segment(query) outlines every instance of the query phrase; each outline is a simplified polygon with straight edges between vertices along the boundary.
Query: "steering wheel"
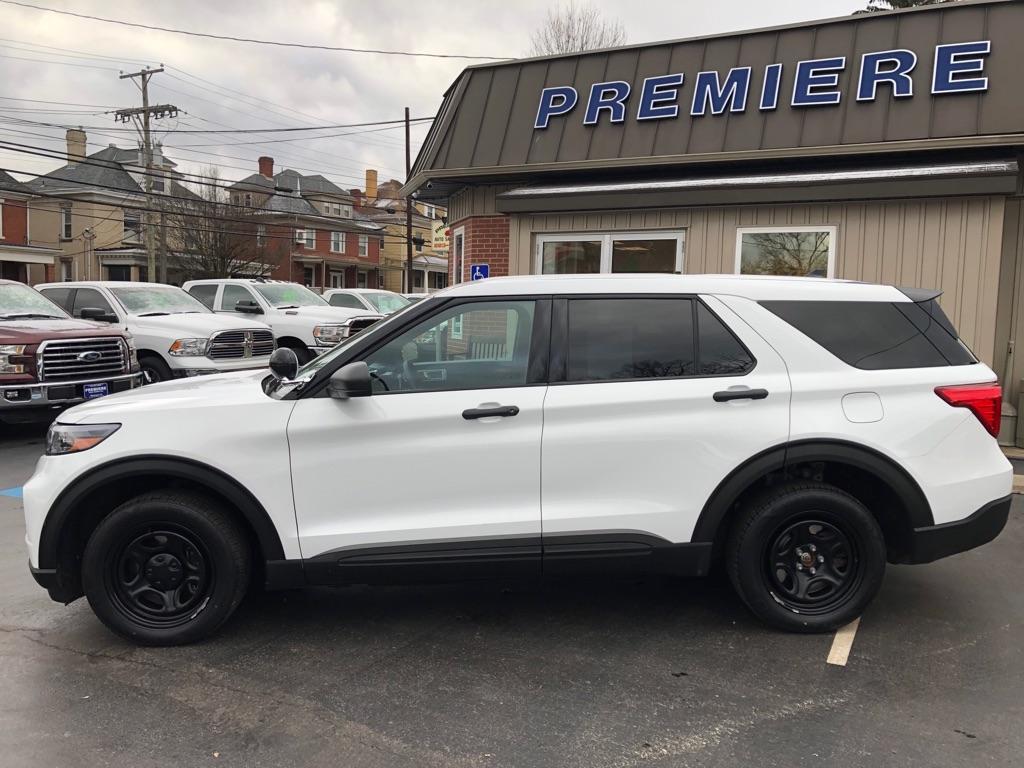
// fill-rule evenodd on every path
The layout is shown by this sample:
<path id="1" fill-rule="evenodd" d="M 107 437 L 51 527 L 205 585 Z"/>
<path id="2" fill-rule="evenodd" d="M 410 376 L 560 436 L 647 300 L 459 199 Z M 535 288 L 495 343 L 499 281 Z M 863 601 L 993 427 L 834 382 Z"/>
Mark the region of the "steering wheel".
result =
<path id="1" fill-rule="evenodd" d="M 369 370 L 369 376 L 373 379 L 379 382 L 385 391 L 391 391 L 385 379 L 381 376 L 374 370 Z"/>

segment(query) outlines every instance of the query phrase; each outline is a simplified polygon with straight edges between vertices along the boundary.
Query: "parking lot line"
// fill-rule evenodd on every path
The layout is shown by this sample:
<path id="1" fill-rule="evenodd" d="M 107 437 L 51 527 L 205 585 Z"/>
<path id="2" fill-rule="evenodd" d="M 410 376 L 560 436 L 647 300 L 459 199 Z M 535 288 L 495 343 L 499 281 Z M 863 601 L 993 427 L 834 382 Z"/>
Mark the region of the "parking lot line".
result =
<path id="1" fill-rule="evenodd" d="M 0 495 L 5 496 L 16 498 L 22 498 L 22 487 L 17 487 L 5 489 L 0 489 Z"/>
<path id="2" fill-rule="evenodd" d="M 828 664 L 843 666 L 847 664 L 848 657 L 856 634 L 859 623 L 859 617 L 847 625 L 837 630 L 827 660 Z"/>

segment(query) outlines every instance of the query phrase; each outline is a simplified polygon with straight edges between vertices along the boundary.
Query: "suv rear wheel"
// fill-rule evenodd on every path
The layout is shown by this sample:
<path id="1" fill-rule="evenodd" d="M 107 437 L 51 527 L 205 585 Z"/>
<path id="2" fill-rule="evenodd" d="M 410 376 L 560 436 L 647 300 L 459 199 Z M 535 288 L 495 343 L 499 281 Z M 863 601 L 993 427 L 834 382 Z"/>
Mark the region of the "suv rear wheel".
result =
<path id="1" fill-rule="evenodd" d="M 726 565 L 733 585 L 750 610 L 767 623 L 785 630 L 810 633 L 832 631 L 858 617 L 878 592 L 885 571 L 886 549 L 883 535 L 874 517 L 858 500 L 834 486 L 821 483 L 789 483 L 757 496 L 742 510 L 729 542 Z"/>
<path id="2" fill-rule="evenodd" d="M 159 491 L 141 495 L 122 504 L 99 523 L 85 547 L 82 575 L 84 590 L 94 612 L 109 629 L 135 642 L 151 645 L 178 645 L 195 641 L 214 633 L 231 615 L 243 597 L 249 580 L 250 555 L 245 536 L 219 504 L 201 495 L 179 491 Z"/>

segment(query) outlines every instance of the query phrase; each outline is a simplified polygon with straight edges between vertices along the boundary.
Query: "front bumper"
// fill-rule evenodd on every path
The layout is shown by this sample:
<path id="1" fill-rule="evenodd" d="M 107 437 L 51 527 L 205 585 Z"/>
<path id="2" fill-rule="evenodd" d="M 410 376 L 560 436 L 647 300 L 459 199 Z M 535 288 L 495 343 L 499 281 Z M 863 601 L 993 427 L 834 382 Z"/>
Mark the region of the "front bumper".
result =
<path id="1" fill-rule="evenodd" d="M 141 386 L 143 381 L 141 372 L 114 376 L 68 381 L 21 384 L 0 386 L 0 414 L 7 415 L 21 411 L 39 408 L 62 407 L 84 402 L 83 385 L 95 383 L 109 383 L 109 393 L 122 392 Z"/>
<path id="2" fill-rule="evenodd" d="M 926 563 L 980 546 L 995 539 L 1006 525 L 1012 500 L 1012 494 L 988 503 L 966 518 L 948 523 L 914 529 L 911 539 L 909 556 L 906 562 L 919 564 Z"/>

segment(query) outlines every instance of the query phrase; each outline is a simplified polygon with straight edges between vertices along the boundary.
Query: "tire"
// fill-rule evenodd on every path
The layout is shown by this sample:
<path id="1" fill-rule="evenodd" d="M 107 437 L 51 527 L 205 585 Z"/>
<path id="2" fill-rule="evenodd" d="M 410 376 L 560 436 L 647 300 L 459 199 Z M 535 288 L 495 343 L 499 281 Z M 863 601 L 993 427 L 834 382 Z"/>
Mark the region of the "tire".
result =
<path id="1" fill-rule="evenodd" d="M 773 627 L 794 632 L 812 633 L 833 631 L 860 616 L 879 590 L 886 566 L 886 548 L 882 531 L 871 513 L 856 499 L 836 487 L 822 483 L 790 483 L 761 494 L 743 508 L 733 528 L 726 554 L 726 569 L 739 596 L 754 614 Z"/>
<path id="2" fill-rule="evenodd" d="M 94 613 L 109 629 L 141 645 L 167 646 L 187 644 L 207 637 L 219 629 L 239 605 L 249 583 L 251 556 L 245 535 L 221 506 L 205 496 L 189 492 L 164 490 L 143 494 L 122 504 L 101 521 L 88 540 L 83 557 L 82 578 L 85 594 Z"/>
<path id="3" fill-rule="evenodd" d="M 145 384 L 151 384 L 172 379 L 173 375 L 168 365 L 158 355 L 147 354 L 140 358 L 139 362 Z"/>

